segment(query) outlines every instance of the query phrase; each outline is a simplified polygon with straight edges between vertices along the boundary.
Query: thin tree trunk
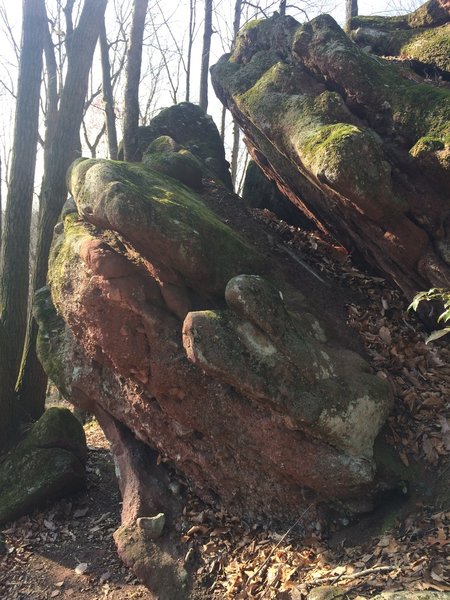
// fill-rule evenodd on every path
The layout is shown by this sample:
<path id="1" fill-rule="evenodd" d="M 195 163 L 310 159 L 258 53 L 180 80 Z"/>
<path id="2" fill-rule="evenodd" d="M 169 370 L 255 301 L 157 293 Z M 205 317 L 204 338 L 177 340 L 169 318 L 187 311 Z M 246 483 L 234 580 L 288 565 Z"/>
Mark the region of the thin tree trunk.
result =
<path id="1" fill-rule="evenodd" d="M 233 139 L 231 159 L 231 173 L 233 188 L 236 190 L 237 173 L 238 169 L 239 156 L 240 134 L 240 130 L 237 123 L 233 118 Z M 242 10 L 242 0 L 236 0 L 235 6 L 233 26 L 234 40 L 239 32 Z"/>
<path id="2" fill-rule="evenodd" d="M 222 107 L 221 117 L 220 136 L 222 140 L 223 143 L 225 139 L 226 114 L 226 110 L 227 110 L 225 106 Z"/>
<path id="3" fill-rule="evenodd" d="M 345 8 L 346 12 L 345 21 L 345 27 L 347 31 L 350 31 L 350 23 L 352 18 L 357 16 L 358 14 L 358 4 L 357 0 L 345 0 Z"/>
<path id="4" fill-rule="evenodd" d="M 211 41 L 212 35 L 212 0 L 205 0 L 205 14 L 204 29 L 203 44 L 200 79 L 200 96 L 199 105 L 206 113 L 208 104 L 208 79 Z"/>
<path id="5" fill-rule="evenodd" d="M 192 52 L 193 43 L 194 39 L 195 21 L 195 16 L 196 0 L 190 0 L 190 6 L 189 29 L 188 46 L 187 55 L 186 78 L 186 93 L 185 98 L 186 102 L 190 102 L 190 82 L 191 74 Z"/>
<path id="6" fill-rule="evenodd" d="M 117 160 L 118 149 L 116 123 L 114 107 L 114 101 L 111 78 L 111 72 L 109 56 L 109 50 L 106 33 L 105 22 L 103 21 L 101 26 L 100 35 L 101 60 L 102 70 L 102 85 L 106 127 L 109 153 L 109 157 L 113 160 Z"/>
<path id="7" fill-rule="evenodd" d="M 1 155 L 0 157 L 0 248 L 1 250 L 3 235 L 3 206 L 2 187 L 2 171 L 3 163 L 2 165 Z M 1 277 L 1 270 L 0 272 L 0 279 Z"/>
<path id="8" fill-rule="evenodd" d="M 48 25 L 47 24 L 45 33 L 44 48 L 45 61 L 47 74 L 47 98 L 45 120 L 45 134 L 44 149 L 50 147 L 53 137 L 56 124 L 59 98 L 58 87 L 58 72 L 53 43 Z"/>
<path id="9" fill-rule="evenodd" d="M 142 53 L 143 38 L 146 15 L 148 7 L 148 0 L 135 0 L 130 37 L 130 43 L 127 58 L 127 67 L 125 93 L 125 102 L 124 125 L 123 139 L 124 157 L 125 161 L 133 161 L 136 157 L 138 142 L 139 110 L 139 87 L 141 71 Z"/>
<path id="10" fill-rule="evenodd" d="M 0 446 L 4 447 L 14 432 L 15 410 L 15 383 L 20 364 L 27 323 L 29 292 L 29 268 L 30 232 L 39 123 L 39 107 L 46 14 L 44 0 L 23 0 L 22 35 L 14 133 L 14 140 L 5 219 L 5 232 L 2 240 L 0 301 L 1 311 L 0 348 L 0 408 L 2 416 L 0 420 Z"/>
<path id="11" fill-rule="evenodd" d="M 231 173 L 233 188 L 236 192 L 236 187 L 237 175 L 239 159 L 240 135 L 240 130 L 237 122 L 233 119 L 233 141 L 231 157 Z"/>
<path id="12" fill-rule="evenodd" d="M 37 252 L 33 281 L 35 290 L 45 285 L 49 252 L 53 234 L 53 230 L 67 196 L 66 177 L 67 169 L 80 152 L 80 129 L 88 86 L 88 80 L 95 48 L 104 16 L 107 0 L 85 0 L 78 24 L 74 30 L 68 43 L 68 66 L 52 142 L 44 151 L 44 175 L 41 188 Z M 34 413 L 36 404 L 41 406 L 45 399 L 46 377 L 36 355 L 35 345 L 37 329 L 31 318 L 28 325 L 27 336 L 22 364 L 17 384 L 21 403 L 29 412 Z"/>
<path id="13" fill-rule="evenodd" d="M 279 12 L 281 16 L 285 16 L 286 12 L 286 8 L 287 0 L 281 0 L 280 3 L 279 8 Z"/>

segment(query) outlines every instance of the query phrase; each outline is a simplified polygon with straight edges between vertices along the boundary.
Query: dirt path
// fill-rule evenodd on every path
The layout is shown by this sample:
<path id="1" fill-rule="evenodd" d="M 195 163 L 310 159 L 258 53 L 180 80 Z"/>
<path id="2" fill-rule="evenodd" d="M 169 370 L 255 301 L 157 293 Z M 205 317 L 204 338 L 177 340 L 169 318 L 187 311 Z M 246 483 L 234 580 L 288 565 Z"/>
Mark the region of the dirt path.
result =
<path id="1" fill-rule="evenodd" d="M 70 500 L 65 499 L 46 510 L 19 520 L 3 530 L 7 554 L 0 557 L 0 598 L 7 600 L 39 600 L 71 598 L 75 600 L 98 600 L 107 598 L 111 600 L 134 599 L 151 600 L 152 596 L 121 563 L 117 556 L 112 536 L 120 521 L 120 498 L 108 444 L 97 424 L 93 422 L 85 427 L 89 448 L 88 469 L 88 487 L 85 493 L 79 494 Z"/>

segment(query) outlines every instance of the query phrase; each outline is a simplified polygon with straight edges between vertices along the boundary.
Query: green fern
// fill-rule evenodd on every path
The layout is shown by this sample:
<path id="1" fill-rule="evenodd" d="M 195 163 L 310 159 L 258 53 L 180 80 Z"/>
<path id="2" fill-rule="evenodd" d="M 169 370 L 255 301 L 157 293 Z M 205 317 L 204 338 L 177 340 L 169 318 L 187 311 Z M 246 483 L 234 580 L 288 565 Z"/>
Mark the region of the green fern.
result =
<path id="1" fill-rule="evenodd" d="M 419 304 L 424 301 L 425 302 L 436 300 L 441 302 L 444 307 L 444 311 L 439 316 L 437 320 L 438 323 L 446 323 L 450 322 L 450 291 L 444 288 L 431 288 L 429 291 L 418 292 L 407 309 L 417 311 Z M 434 341 L 450 333 L 450 326 L 432 332 L 426 339 L 427 344 L 432 341 Z"/>

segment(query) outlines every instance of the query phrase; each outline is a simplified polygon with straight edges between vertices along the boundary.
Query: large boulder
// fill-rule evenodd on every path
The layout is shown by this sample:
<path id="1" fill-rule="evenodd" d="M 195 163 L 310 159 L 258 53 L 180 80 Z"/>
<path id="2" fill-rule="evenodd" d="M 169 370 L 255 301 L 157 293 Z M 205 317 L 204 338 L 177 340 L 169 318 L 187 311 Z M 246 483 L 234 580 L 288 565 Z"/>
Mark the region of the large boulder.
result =
<path id="1" fill-rule="evenodd" d="M 450 78 L 450 35 L 449 8 L 447 0 L 430 0 L 410 14 L 392 17 L 366 16 L 357 16 L 350 20 L 350 36 L 361 47 L 382 56 L 393 56 L 406 59 L 415 66 L 424 70 L 429 79 L 436 78 L 442 76 Z"/>
<path id="2" fill-rule="evenodd" d="M 34 425 L 19 445 L 6 456 L 0 465 L 0 524 L 13 520 L 38 508 L 46 502 L 77 491 L 85 485 L 86 442 L 82 426 L 69 410 L 55 407 L 48 409 Z"/>
<path id="3" fill-rule="evenodd" d="M 142 165 L 96 160 L 78 160 L 71 169 L 68 181 L 78 209 L 67 209 L 52 250 L 49 279 L 53 304 L 43 291 L 35 311 L 40 323 L 39 353 L 50 376 L 74 402 L 95 412 L 97 405 L 131 430 L 136 436 L 171 460 L 204 499 L 218 498 L 233 509 L 254 519 L 259 514 L 283 517 L 295 516 L 306 499 L 350 498 L 362 493 L 373 483 L 376 467 L 373 460 L 373 443 L 392 405 L 388 384 L 372 374 L 361 356 L 337 344 L 318 315 L 311 312 L 307 302 L 274 267 L 269 258 L 218 217 L 208 204 L 215 193 L 223 203 L 225 188 L 210 187 L 203 195 Z"/>
<path id="4" fill-rule="evenodd" d="M 244 131 L 250 152 L 263 170 L 273 179 L 296 206 L 354 254 L 391 277 L 410 298 L 419 289 L 448 286 L 450 282 L 450 206 L 448 202 L 448 186 L 450 182 L 450 89 L 427 82 L 391 61 L 372 56 L 353 43 L 330 16 L 322 15 L 302 26 L 290 17 L 275 16 L 269 19 L 250 23 L 240 32 L 232 53 L 224 56 L 212 69 L 212 80 L 217 94 Z M 438 23 L 449 21 L 448 13 Z"/>
<path id="5" fill-rule="evenodd" d="M 193 154 L 216 177 L 229 189 L 233 188 L 229 168 L 229 164 L 225 158 L 224 147 L 218 131 L 210 115 L 207 114 L 197 105 L 186 102 L 171 106 L 163 110 L 153 118 L 150 124 L 139 128 L 137 159 L 140 160 L 149 147 L 159 138 L 164 137 L 172 139 L 177 144 L 182 146 Z M 119 151 L 119 158 L 123 158 L 122 151 Z M 153 146 L 153 152 L 157 151 L 157 147 Z"/>

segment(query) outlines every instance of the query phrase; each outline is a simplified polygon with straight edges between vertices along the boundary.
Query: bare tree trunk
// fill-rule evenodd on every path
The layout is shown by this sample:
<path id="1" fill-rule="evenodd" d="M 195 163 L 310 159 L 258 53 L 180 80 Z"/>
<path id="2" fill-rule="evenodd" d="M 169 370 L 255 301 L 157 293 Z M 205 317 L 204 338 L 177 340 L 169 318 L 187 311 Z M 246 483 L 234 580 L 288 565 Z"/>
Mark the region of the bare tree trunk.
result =
<path id="1" fill-rule="evenodd" d="M 208 104 L 208 78 L 209 68 L 210 50 L 212 34 L 212 0 L 205 0 L 205 14 L 204 29 L 203 44 L 200 79 L 200 96 L 199 105 L 206 113 Z"/>
<path id="2" fill-rule="evenodd" d="M 279 12 L 281 16 L 285 16 L 286 12 L 286 8 L 287 0 L 281 0 L 280 3 L 279 8 Z"/>
<path id="3" fill-rule="evenodd" d="M 53 234 L 53 230 L 67 196 L 66 179 L 67 169 L 80 152 L 80 129 L 88 86 L 88 80 L 95 48 L 104 16 L 107 0 L 85 0 L 78 24 L 71 34 L 67 44 L 68 58 L 67 72 L 63 89 L 52 142 L 44 151 L 44 175 L 41 188 L 37 252 L 33 281 L 35 290 L 45 285 L 49 252 Z M 35 414 L 37 406 L 42 407 L 45 399 L 46 383 L 46 376 L 37 358 L 35 349 L 37 330 L 35 323 L 30 318 L 27 333 L 27 337 L 17 385 L 21 405 L 31 414 Z"/>
<path id="4" fill-rule="evenodd" d="M 111 70 L 109 56 L 109 50 L 106 33 L 105 22 L 103 21 L 101 26 L 100 35 L 101 60 L 102 70 L 102 85 L 106 127 L 109 153 L 109 157 L 113 160 L 117 160 L 118 149 L 116 123 L 114 107 L 114 101 L 111 78 Z"/>
<path id="5" fill-rule="evenodd" d="M 0 157 L 0 248 L 1 250 L 3 235 L 3 206 L 2 187 L 2 171 L 3 163 L 2 165 L 1 155 Z M 1 277 L 1 270 L 0 272 L 0 279 Z"/>
<path id="6" fill-rule="evenodd" d="M 139 113 L 139 88 L 141 69 L 143 37 L 145 24 L 145 20 L 148 7 L 148 0 L 135 0 L 133 16 L 130 37 L 130 42 L 127 59 L 127 67 L 125 93 L 124 129 L 123 136 L 124 159 L 127 161 L 133 161 L 136 155 L 138 139 Z"/>
<path id="7" fill-rule="evenodd" d="M 346 13 L 345 20 L 345 27 L 348 32 L 350 29 L 350 22 L 352 18 L 357 16 L 358 14 L 358 4 L 357 0 L 345 0 L 345 9 Z"/>
<path id="8" fill-rule="evenodd" d="M 226 114 L 226 108 L 227 107 L 223 106 L 221 114 L 221 118 L 220 135 L 223 143 L 225 139 Z"/>
<path id="9" fill-rule="evenodd" d="M 233 139 L 231 159 L 231 173 L 233 188 L 236 190 L 237 173 L 238 169 L 239 156 L 240 134 L 240 130 L 237 123 L 233 118 Z M 234 40 L 239 32 L 242 10 L 242 0 L 236 0 L 235 6 L 233 26 Z"/>
<path id="10" fill-rule="evenodd" d="M 29 292 L 29 264 L 30 232 L 39 123 L 39 107 L 44 40 L 46 21 L 45 0 L 23 0 L 22 35 L 14 133 L 14 140 L 5 219 L 5 230 L 2 241 L 0 298 L 1 314 L 0 341 L 0 408 L 1 412 L 0 427 L 0 446 L 4 447 L 14 433 L 15 409 L 15 383 L 20 364 L 27 324 Z"/>
<path id="11" fill-rule="evenodd" d="M 188 46 L 187 55 L 186 78 L 186 93 L 185 98 L 186 102 L 190 102 L 190 81 L 191 73 L 192 53 L 192 49 L 194 40 L 195 22 L 195 18 L 196 0 L 190 0 L 190 8 L 189 29 Z"/>

